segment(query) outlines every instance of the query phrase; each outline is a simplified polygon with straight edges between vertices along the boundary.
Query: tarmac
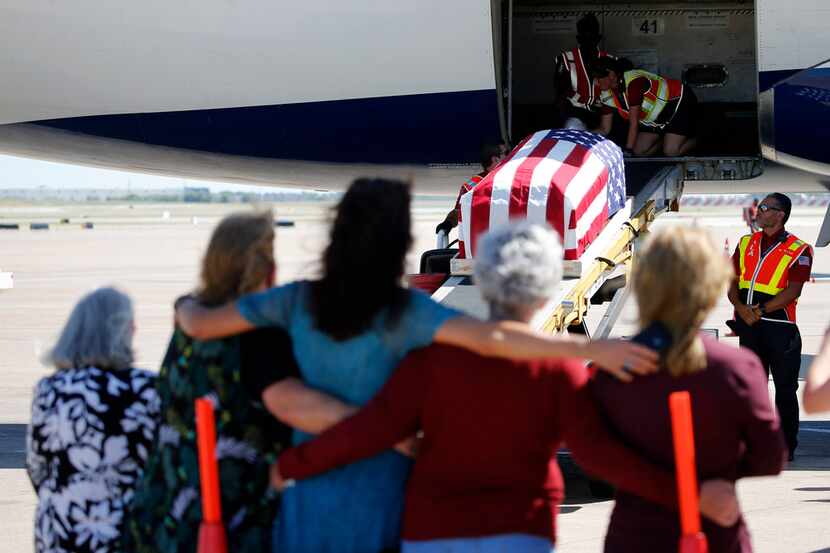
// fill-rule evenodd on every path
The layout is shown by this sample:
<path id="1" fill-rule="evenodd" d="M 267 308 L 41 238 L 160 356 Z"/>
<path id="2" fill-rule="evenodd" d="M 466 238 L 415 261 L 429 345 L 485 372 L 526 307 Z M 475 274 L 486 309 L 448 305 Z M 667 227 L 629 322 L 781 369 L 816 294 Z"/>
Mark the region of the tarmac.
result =
<path id="1" fill-rule="evenodd" d="M 0 552 L 31 553 L 35 498 L 23 468 L 25 460 L 25 426 L 28 421 L 32 386 L 50 371 L 38 361 L 54 339 L 79 296 L 97 286 L 115 284 L 129 293 L 136 303 L 138 367 L 156 369 L 165 350 L 171 327 L 173 300 L 197 284 L 199 259 L 214 225 L 223 214 L 249 206 L 170 204 L 35 206 L 0 204 L 0 222 L 25 223 L 19 231 L 0 231 L 0 268 L 14 272 L 14 289 L 0 291 L 0 491 Z M 747 479 L 739 483 L 740 500 L 758 553 L 830 553 L 830 473 L 830 414 L 803 418 L 798 455 L 780 477 Z M 294 227 L 279 228 L 276 242 L 280 282 L 315 276 L 318 269 L 317 259 L 327 239 L 327 206 L 318 204 L 277 205 L 278 218 L 296 221 Z M 559 517 L 558 553 L 600 553 L 612 501 L 591 499 L 584 481 L 563 461 L 569 494 Z M 822 334 L 830 321 L 830 283 L 806 284 L 798 312 L 803 341 L 802 376 L 817 351 Z M 662 217 L 656 225 L 695 224 L 708 228 L 719 245 L 728 238 L 731 250 L 745 231 L 738 207 L 690 209 Z M 434 227 L 452 205 L 416 203 L 413 253 L 408 260 L 409 271 L 415 271 L 420 252 L 434 247 Z M 824 209 L 796 207 L 787 229 L 809 242 L 815 239 Z M 725 296 L 704 326 L 719 330 L 722 340 L 736 342 L 726 336 L 724 321 L 732 316 Z M 613 332 L 618 336 L 631 335 L 636 328 L 636 310 L 630 300 Z M 814 276 L 830 276 L 830 251 L 816 250 Z M 49 231 L 29 231 L 28 222 L 50 222 Z M 589 327 L 600 319 L 602 308 L 590 312 Z M 94 229 L 81 229 L 81 222 L 95 222 Z"/>

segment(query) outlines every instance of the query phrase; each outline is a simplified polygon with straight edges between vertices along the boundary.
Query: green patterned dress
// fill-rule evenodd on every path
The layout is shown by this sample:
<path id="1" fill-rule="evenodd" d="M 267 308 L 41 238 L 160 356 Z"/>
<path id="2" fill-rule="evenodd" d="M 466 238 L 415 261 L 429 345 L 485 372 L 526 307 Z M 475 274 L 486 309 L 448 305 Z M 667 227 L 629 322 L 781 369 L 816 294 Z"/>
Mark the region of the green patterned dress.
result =
<path id="1" fill-rule="evenodd" d="M 191 339 L 178 329 L 174 332 L 158 378 L 162 418 L 155 444 L 142 479 L 138 484 L 126 521 L 124 550 L 137 553 L 195 553 L 202 513 L 195 428 L 194 400 L 210 394 L 216 404 L 217 454 L 219 461 L 222 513 L 229 540 L 229 551 L 236 553 L 270 551 L 271 530 L 278 508 L 278 497 L 268 483 L 268 467 L 290 442 L 290 429 L 273 418 L 260 403 L 261 390 L 270 383 L 298 374 L 288 336 L 280 329 L 269 328 L 256 330 L 238 337 L 202 342 Z"/>

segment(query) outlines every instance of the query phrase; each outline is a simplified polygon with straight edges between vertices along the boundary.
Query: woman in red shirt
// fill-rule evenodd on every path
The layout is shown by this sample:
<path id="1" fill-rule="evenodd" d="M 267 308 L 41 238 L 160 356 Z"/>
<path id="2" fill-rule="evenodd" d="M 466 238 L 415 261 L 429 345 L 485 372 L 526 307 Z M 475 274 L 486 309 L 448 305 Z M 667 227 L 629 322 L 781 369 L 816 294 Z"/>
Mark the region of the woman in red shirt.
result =
<path id="1" fill-rule="evenodd" d="M 673 467 L 673 451 L 668 397 L 673 391 L 687 390 L 691 393 L 697 469 L 699 479 L 723 478 L 733 481 L 741 477 L 778 474 L 783 467 L 786 451 L 777 415 L 770 402 L 766 374 L 757 357 L 751 351 L 726 345 L 699 333 L 700 326 L 723 293 L 732 276 L 729 265 L 704 231 L 685 227 L 673 227 L 655 235 L 641 253 L 633 277 L 633 287 L 637 298 L 642 332 L 634 339 L 662 351 L 662 370 L 622 386 L 599 373 L 590 386 L 608 424 L 623 440 L 658 466 Z M 677 513 L 643 496 L 619 490 L 608 530 L 605 553 L 676 552 L 680 531 Z M 704 518 L 702 527 L 708 539 L 710 553 L 749 553 L 753 548 L 743 519 L 728 528 L 720 527 Z"/>
<path id="2" fill-rule="evenodd" d="M 600 58 L 593 63 L 591 71 L 601 91 L 602 116 L 599 132 L 607 136 L 611 131 L 615 111 L 629 124 L 625 149 L 636 155 L 651 155 L 659 151 L 662 143 L 662 152 L 667 156 L 683 156 L 696 146 L 696 112 L 697 100 L 693 91 L 679 80 L 671 79 L 639 69 L 630 69 L 627 60 Z"/>
<path id="3" fill-rule="evenodd" d="M 273 481 L 308 477 L 374 454 L 421 430 L 424 436 L 407 486 L 402 535 L 404 553 L 487 551 L 551 551 L 555 540 L 556 513 L 565 493 L 555 456 L 564 439 L 583 469 L 669 510 L 676 507 L 675 486 L 670 468 L 647 462 L 607 434 L 586 388 L 588 373 L 581 360 L 516 361 L 483 357 L 467 350 L 436 344 L 409 354 L 381 391 L 361 412 L 314 440 L 283 453 L 272 471 Z M 482 239 L 475 269 L 476 279 L 495 319 L 528 322 L 553 293 L 561 277 L 562 250 L 557 237 L 550 229 L 524 222 L 497 228 Z M 707 482 L 702 485 L 703 510 L 726 523 L 732 523 L 738 512 L 730 484 Z"/>

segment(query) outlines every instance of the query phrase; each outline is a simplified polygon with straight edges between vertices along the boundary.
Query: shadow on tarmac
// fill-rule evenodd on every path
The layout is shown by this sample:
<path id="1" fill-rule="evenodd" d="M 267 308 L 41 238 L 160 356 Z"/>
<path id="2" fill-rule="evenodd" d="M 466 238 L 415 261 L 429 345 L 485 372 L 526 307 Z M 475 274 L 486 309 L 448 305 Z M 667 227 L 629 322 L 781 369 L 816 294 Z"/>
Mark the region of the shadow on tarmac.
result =
<path id="1" fill-rule="evenodd" d="M 799 442 L 794 461 L 788 464 L 785 470 L 796 470 L 807 471 L 830 470 L 830 420 L 822 421 L 801 421 L 798 438 Z M 830 491 L 830 488 L 813 488 L 799 491 Z"/>
<path id="2" fill-rule="evenodd" d="M 25 448 L 26 424 L 0 424 L 0 469 L 18 469 L 25 468 Z"/>

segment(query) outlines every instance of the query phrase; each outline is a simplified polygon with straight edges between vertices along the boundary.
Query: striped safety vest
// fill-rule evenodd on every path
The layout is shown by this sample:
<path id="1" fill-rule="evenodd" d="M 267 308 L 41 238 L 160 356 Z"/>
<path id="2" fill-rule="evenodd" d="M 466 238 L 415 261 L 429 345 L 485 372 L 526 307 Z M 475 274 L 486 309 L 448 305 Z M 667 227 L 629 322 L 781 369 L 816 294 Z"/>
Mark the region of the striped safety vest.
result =
<path id="1" fill-rule="evenodd" d="M 616 109 L 623 119 L 629 120 L 629 113 L 628 88 L 635 79 L 646 78 L 650 81 L 650 87 L 644 94 L 641 106 L 640 122 L 646 126 L 661 128 L 670 122 L 671 117 L 660 117 L 669 102 L 676 99 L 682 99 L 683 91 L 683 85 L 681 81 L 673 79 L 668 79 L 643 70 L 632 70 L 624 73 L 623 77 L 625 89 L 622 93 L 623 101 L 621 102 L 618 94 L 611 90 L 603 91 L 600 98 L 602 104 Z"/>
<path id="2" fill-rule="evenodd" d="M 578 108 L 587 109 L 599 100 L 600 94 L 598 83 L 590 77 L 588 68 L 584 60 L 581 52 L 579 48 L 575 48 L 561 54 L 564 66 L 568 71 L 570 75 L 572 93 L 568 100 L 573 106 Z M 609 57 L 607 52 L 599 50 L 597 58 Z"/>
<path id="3" fill-rule="evenodd" d="M 765 303 L 787 288 L 789 269 L 810 246 L 790 233 L 785 238 L 772 246 L 765 252 L 761 251 L 763 231 L 741 237 L 739 244 L 740 272 L 738 285 L 742 301 L 748 305 Z M 796 323 L 796 299 L 783 309 L 765 315 L 762 319 L 775 321 Z"/>

